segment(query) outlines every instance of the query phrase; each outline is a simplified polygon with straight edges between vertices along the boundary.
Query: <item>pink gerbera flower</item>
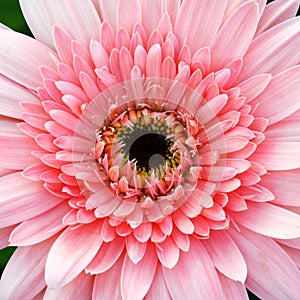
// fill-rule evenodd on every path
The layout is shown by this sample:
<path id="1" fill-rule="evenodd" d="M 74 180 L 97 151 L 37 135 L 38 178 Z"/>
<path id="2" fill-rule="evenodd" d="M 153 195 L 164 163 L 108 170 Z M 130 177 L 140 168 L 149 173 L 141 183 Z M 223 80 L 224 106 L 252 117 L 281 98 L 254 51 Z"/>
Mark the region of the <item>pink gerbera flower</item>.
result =
<path id="1" fill-rule="evenodd" d="M 246 287 L 262 299 L 297 299 L 300 294 L 300 71 L 300 19 L 295 17 L 298 7 L 298 0 L 277 0 L 267 5 L 265 0 L 106 0 L 80 1 L 72 0 L 38 1 L 21 0 L 21 7 L 36 40 L 14 32 L 3 26 L 0 30 L 0 115 L 0 174 L 0 247 L 18 246 L 2 275 L 0 283 L 0 299 L 180 299 L 247 299 Z"/>

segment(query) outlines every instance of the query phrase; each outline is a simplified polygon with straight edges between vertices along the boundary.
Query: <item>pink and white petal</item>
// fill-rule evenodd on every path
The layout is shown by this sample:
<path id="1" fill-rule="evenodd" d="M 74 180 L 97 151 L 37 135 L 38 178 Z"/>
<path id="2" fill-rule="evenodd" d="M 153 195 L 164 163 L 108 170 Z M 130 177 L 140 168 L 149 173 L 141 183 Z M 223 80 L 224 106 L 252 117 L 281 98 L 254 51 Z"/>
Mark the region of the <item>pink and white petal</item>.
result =
<path id="1" fill-rule="evenodd" d="M 153 281 L 149 290 L 145 298 L 145 300 L 156 300 L 159 294 L 159 298 L 165 300 L 172 300 L 165 282 L 161 266 L 159 265 L 158 264 L 157 268 Z"/>
<path id="2" fill-rule="evenodd" d="M 283 72 L 279 74 L 272 79 L 269 84 L 262 93 L 251 102 L 252 107 L 256 106 L 254 113 L 253 111 L 255 117 L 263 117 L 269 119 L 269 125 L 273 124 L 281 120 L 297 111 L 300 107 L 300 66 L 298 65 Z"/>
<path id="3" fill-rule="evenodd" d="M 99 0 L 100 12 L 102 21 L 106 21 L 112 28 L 116 29 L 117 27 L 117 12 L 118 0 Z"/>
<path id="4" fill-rule="evenodd" d="M 262 93 L 269 83 L 272 77 L 270 74 L 260 74 L 249 78 L 241 83 L 240 82 L 239 86 L 241 93 L 241 95 L 245 96 L 247 99 L 247 103 L 249 102 Z"/>
<path id="5" fill-rule="evenodd" d="M 136 23 L 141 23 L 142 19 L 142 10 L 140 0 L 124 0 L 118 2 L 117 11 L 117 29 L 124 28 L 128 31 L 129 34 L 131 34 L 133 28 Z"/>
<path id="6" fill-rule="evenodd" d="M 244 259 L 242 255 L 237 246 L 232 239 L 227 233 L 226 231 L 210 231 L 210 238 L 206 240 L 203 240 L 203 244 L 210 256 L 212 261 L 217 269 L 223 274 L 227 277 L 235 281 L 239 281 L 244 284 L 247 274 L 247 267 Z"/>
<path id="7" fill-rule="evenodd" d="M 295 263 L 298 267 L 299 269 L 300 267 L 300 250 L 298 249 L 297 249 L 280 244 L 282 245 L 280 245 L 281 247 L 289 256 Z"/>
<path id="8" fill-rule="evenodd" d="M 27 247 L 18 247 L 10 259 L 2 275 L 0 283 L 0 294 L 2 299 L 31 299 L 43 289 L 46 285 L 44 274 L 45 265 L 48 252 L 56 237 L 54 237 L 44 242 Z"/>
<path id="9" fill-rule="evenodd" d="M 299 4 L 299 0 L 275 0 L 277 1 L 273 1 L 267 5 L 260 19 L 260 21 L 257 30 L 256 35 L 258 35 L 272 27 L 282 22 L 295 16 L 297 12 Z"/>
<path id="10" fill-rule="evenodd" d="M 0 38 L 1 42 L 0 47 L 0 73 L 14 81 L 26 87 L 34 90 L 38 87 L 43 85 L 43 82 L 39 67 L 45 65 L 51 68 L 55 68 L 55 65 L 50 56 L 51 50 L 46 46 L 38 41 L 27 36 L 13 31 L 4 30 L 0 30 Z"/>
<path id="11" fill-rule="evenodd" d="M 263 176 L 261 180 L 261 184 L 268 189 L 271 190 L 275 197 L 275 199 L 271 202 L 279 205 L 300 206 L 300 201 L 299 197 L 300 189 L 300 169 L 294 169 L 296 170 L 280 171 L 268 172 L 267 176 Z"/>
<path id="12" fill-rule="evenodd" d="M 269 203 L 256 203 L 249 201 L 247 203 L 248 208 L 246 211 L 236 212 L 232 212 L 231 215 L 235 222 L 236 222 L 251 230 L 264 235 L 275 238 L 288 239 L 295 238 L 300 236 L 300 215 L 297 214 L 288 210 Z"/>
<path id="13" fill-rule="evenodd" d="M 233 60 L 244 55 L 248 48 L 251 42 L 253 37 L 256 30 L 259 19 L 258 13 L 258 4 L 254 1 L 248 1 L 237 9 L 226 21 L 218 33 L 213 44 L 211 48 L 212 58 L 211 68 L 214 70 L 217 69 L 222 68 Z"/>
<path id="14" fill-rule="evenodd" d="M 218 276 L 214 266 L 207 252 L 201 243 L 202 242 L 191 237 L 191 243 L 190 250 L 186 253 L 182 252 L 180 255 L 180 259 L 174 268 L 170 269 L 163 267 L 164 278 L 172 299 L 176 300 L 187 299 L 212 299 L 217 300 L 223 298 L 223 294 Z"/>
<path id="15" fill-rule="evenodd" d="M 247 263 L 248 270 L 248 274 L 245 286 L 262 299 L 297 299 L 297 297 L 300 293 L 300 274 L 299 270 L 295 264 L 282 248 L 274 241 L 268 237 L 262 236 L 246 229 L 241 228 L 241 232 L 238 232 L 233 229 L 230 230 L 230 234 L 239 248 Z"/>
<path id="16" fill-rule="evenodd" d="M 11 226 L 3 228 L 0 229 L 0 250 L 9 246 L 9 238 L 11 233 L 14 229 L 16 226 L 14 225 L 12 226 Z"/>
<path id="17" fill-rule="evenodd" d="M 97 221 L 74 229 L 68 227 L 58 238 L 50 249 L 45 268 L 45 279 L 48 286 L 50 288 L 56 289 L 62 287 L 70 282 L 82 272 L 85 267 L 89 264 L 96 254 L 100 247 L 102 242 L 100 231 L 100 225 Z M 57 266 L 61 266 L 58 269 Z"/>
<path id="18" fill-rule="evenodd" d="M 151 34 L 157 27 L 163 15 L 163 0 L 143 0 L 142 3 L 142 18 L 143 26 L 148 36 L 148 38 Z"/>
<path id="19" fill-rule="evenodd" d="M 112 267 L 116 262 L 119 258 L 125 246 L 124 238 L 117 236 L 111 242 L 107 243 L 102 243 L 102 244 L 97 254 L 93 259 L 91 263 L 86 267 L 86 272 L 92 274 L 92 275 L 100 273 L 104 273 Z"/>
<path id="20" fill-rule="evenodd" d="M 121 280 L 120 280 L 124 258 L 122 256 L 109 270 L 102 274 L 96 274 L 94 282 L 92 300 L 115 299 L 123 299 L 121 295 L 121 288 L 120 286 Z"/>
<path id="21" fill-rule="evenodd" d="M 277 74 L 287 69 L 296 65 L 300 60 L 300 54 L 297 50 L 300 46 L 300 38 L 299 40 L 300 32 L 300 18 L 293 18 L 282 23 L 268 30 L 253 40 L 247 52 L 244 57 L 243 67 L 236 81 L 240 82 L 256 74 L 267 73 Z"/>
<path id="22" fill-rule="evenodd" d="M 223 17 L 225 12 L 226 6 L 226 1 L 211 0 L 211 1 L 183 0 L 179 10 L 177 18 L 175 22 L 174 28 L 174 32 L 182 46 L 185 40 L 190 48 L 193 55 L 198 49 L 206 46 L 211 44 L 215 37 L 218 30 L 221 25 Z M 214 20 L 212 23 L 212 19 Z"/>
<path id="23" fill-rule="evenodd" d="M 0 200 L 1 211 L 0 212 L 0 228 L 6 227 L 11 225 L 16 224 L 39 215 L 49 210 L 59 204 L 61 200 L 46 191 L 41 182 L 36 182 L 23 178 L 20 173 L 14 173 L 0 178 L 0 192 L 2 196 Z"/>
<path id="24" fill-rule="evenodd" d="M 283 140 L 286 141 L 294 141 L 299 142 L 300 140 L 300 118 L 289 118 L 291 117 L 284 119 L 277 123 L 267 128 L 265 132 L 266 138 L 269 142 L 270 140 L 277 141 Z"/>
<path id="25" fill-rule="evenodd" d="M 83 44 L 87 49 L 91 39 L 97 39 L 99 36 L 100 20 L 97 11 L 91 2 L 59 0 L 47 1 L 39 0 L 35 2 L 35 9 L 32 9 L 32 2 L 28 0 L 21 0 L 20 3 L 25 18 L 32 32 L 37 39 L 54 48 L 54 45 L 52 37 L 52 33 L 53 25 L 57 25 L 66 31 L 75 39 Z"/>
<path id="26" fill-rule="evenodd" d="M 0 75 L 0 99 L 1 103 L 0 112 L 1 115 L 18 119 L 21 119 L 21 114 L 25 112 L 19 104 L 26 99 L 26 102 L 35 103 L 39 103 L 39 99 L 35 95 L 25 88 L 13 81 L 5 77 Z"/>
<path id="27" fill-rule="evenodd" d="M 278 171 L 283 170 L 288 170 L 293 169 L 300 168 L 300 142 L 285 142 L 284 139 L 281 141 L 275 141 L 269 140 L 271 141 L 266 140 L 258 147 L 256 151 L 249 159 L 256 162 L 261 164 L 268 170 Z"/>
<path id="28" fill-rule="evenodd" d="M 92 276 L 85 274 L 85 272 L 83 272 L 80 274 L 73 280 L 70 283 L 63 287 L 58 289 L 53 289 L 47 288 L 43 299 L 45 300 L 62 299 L 91 299 L 92 297 L 93 288 L 94 280 Z"/>
<path id="29" fill-rule="evenodd" d="M 167 268 L 172 269 L 177 263 L 179 259 L 179 256 L 180 252 L 178 246 L 176 245 L 171 237 L 166 237 L 166 238 L 163 242 L 159 243 L 156 244 L 156 249 L 157 255 L 162 265 L 166 267 Z"/>
<path id="30" fill-rule="evenodd" d="M 23 222 L 15 228 L 12 232 L 10 236 L 10 245 L 19 246 L 26 246 L 36 244 L 45 240 L 62 230 L 65 226 L 62 222 L 64 216 L 70 209 L 69 205 L 63 201 L 62 203 L 46 212 L 38 216 Z"/>
<path id="31" fill-rule="evenodd" d="M 218 273 L 219 277 L 222 288 L 222 289 L 224 293 L 225 300 L 247 300 L 249 299 L 245 285 L 239 281 L 235 281 L 227 277 L 221 273 Z"/>
<path id="32" fill-rule="evenodd" d="M 175 23 L 182 0 L 163 0 L 164 6 L 164 11 L 166 11 L 170 17 L 172 24 L 176 24 Z"/>
<path id="33" fill-rule="evenodd" d="M 121 278 L 121 289 L 122 299 L 127 300 L 136 300 L 143 299 L 147 293 L 152 283 L 155 274 L 157 263 L 157 257 L 155 247 L 152 243 L 148 243 L 147 247 L 146 252 L 143 258 L 139 263 L 135 264 L 132 262 L 128 255 L 126 255 L 124 261 L 122 269 Z"/>
<path id="34" fill-rule="evenodd" d="M 147 242 L 142 243 L 136 240 L 134 236 L 132 235 L 130 235 L 126 237 L 126 244 L 127 254 L 128 256 L 134 264 L 136 264 L 141 261 L 145 254 L 147 246 Z"/>

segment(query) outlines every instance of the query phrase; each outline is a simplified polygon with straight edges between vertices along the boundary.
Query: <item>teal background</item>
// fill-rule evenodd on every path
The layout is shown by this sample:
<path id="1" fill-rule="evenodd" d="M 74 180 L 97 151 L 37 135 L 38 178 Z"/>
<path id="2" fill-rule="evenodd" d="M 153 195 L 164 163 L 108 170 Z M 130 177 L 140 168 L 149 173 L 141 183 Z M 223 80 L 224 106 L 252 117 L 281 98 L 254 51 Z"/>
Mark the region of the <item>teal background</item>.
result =
<path id="1" fill-rule="evenodd" d="M 28 35 L 32 35 L 24 19 L 19 5 L 18 0 L 0 0 L 0 23 L 4 24 L 14 30 Z M 0 276 L 2 273 L 4 268 L 10 257 L 13 253 L 15 251 L 15 247 L 8 247 L 8 248 L 0 250 Z M 249 296 L 251 300 L 255 300 L 260 299 L 256 297 L 256 296 L 249 292 Z M 272 1 L 267 1 L 270 2 Z M 299 15 L 299 10 L 298 13 Z"/>

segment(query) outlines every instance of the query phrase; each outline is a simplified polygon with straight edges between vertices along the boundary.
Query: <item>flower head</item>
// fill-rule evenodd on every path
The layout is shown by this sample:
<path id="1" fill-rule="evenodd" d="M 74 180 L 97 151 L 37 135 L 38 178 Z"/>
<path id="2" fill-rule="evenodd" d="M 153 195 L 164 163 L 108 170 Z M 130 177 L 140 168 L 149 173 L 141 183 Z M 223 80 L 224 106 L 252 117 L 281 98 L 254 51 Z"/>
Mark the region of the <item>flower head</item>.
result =
<path id="1" fill-rule="evenodd" d="M 6 300 L 40 297 L 52 299 L 247 299 L 246 287 L 262 298 L 296 299 L 299 294 L 300 220 L 299 184 L 300 164 L 300 54 L 299 50 L 300 20 L 295 15 L 298 8 L 298 0 L 277 0 L 269 4 L 260 0 L 239 1 L 196 0 L 118 1 L 36 1 L 34 9 L 30 0 L 20 0 L 23 11 L 36 40 L 4 28 L 0 28 L 0 90 L 1 108 L 0 146 L 1 155 L 0 246 L 18 245 L 0 280 L 0 293 Z"/>

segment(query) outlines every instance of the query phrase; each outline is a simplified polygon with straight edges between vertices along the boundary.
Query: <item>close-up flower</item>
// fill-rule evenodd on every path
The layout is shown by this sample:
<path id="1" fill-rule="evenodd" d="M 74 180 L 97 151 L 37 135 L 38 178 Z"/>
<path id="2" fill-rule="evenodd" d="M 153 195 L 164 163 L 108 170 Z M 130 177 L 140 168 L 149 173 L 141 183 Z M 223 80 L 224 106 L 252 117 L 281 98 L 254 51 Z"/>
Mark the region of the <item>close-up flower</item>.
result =
<path id="1" fill-rule="evenodd" d="M 0 250 L 9 246 L 17 247 L 5 268 L 0 281 L 0 299 L 78 299 L 149 300 L 248 299 L 250 291 L 261 299 L 298 299 L 300 294 L 300 20 L 296 15 L 300 3 L 296 0 L 178 0 L 19 0 L 21 8 L 34 39 L 0 24 L 0 154 Z"/>

